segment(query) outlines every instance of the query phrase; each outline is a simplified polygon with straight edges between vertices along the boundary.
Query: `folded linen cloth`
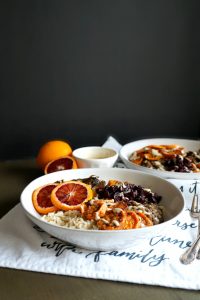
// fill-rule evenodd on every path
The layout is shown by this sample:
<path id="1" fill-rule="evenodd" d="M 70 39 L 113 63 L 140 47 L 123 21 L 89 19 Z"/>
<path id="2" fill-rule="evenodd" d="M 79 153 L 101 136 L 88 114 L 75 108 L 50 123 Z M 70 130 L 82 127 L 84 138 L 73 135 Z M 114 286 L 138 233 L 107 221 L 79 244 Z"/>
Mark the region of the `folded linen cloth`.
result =
<path id="1" fill-rule="evenodd" d="M 35 225 L 26 217 L 20 204 L 16 206 L 6 215 L 0 221 L 0 266 L 10 268 L 33 271 L 82 277 L 130 282 L 134 283 L 156 285 L 178 288 L 200 290 L 200 284 L 199 277 L 200 259 L 189 265 L 184 265 L 180 263 L 179 258 L 182 253 L 189 248 L 197 233 L 197 221 L 190 217 L 189 210 L 194 193 L 200 192 L 200 181 L 192 180 L 169 180 L 174 184 L 184 193 L 186 201 L 186 210 L 161 234 L 157 234 L 147 237 L 146 241 L 138 242 L 137 240 L 132 248 L 113 251 L 94 251 L 82 249 L 59 240 L 49 235 Z M 119 151 L 120 147 L 119 143 L 110 136 L 104 146 L 111 147 Z M 120 168 L 122 163 L 119 160 Z"/>

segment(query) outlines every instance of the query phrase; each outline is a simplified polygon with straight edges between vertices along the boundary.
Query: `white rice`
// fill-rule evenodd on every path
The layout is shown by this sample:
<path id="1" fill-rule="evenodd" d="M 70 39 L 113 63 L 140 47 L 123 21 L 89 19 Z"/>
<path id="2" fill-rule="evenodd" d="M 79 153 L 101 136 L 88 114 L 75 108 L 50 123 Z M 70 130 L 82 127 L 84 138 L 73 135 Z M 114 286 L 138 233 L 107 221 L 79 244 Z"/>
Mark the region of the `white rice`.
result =
<path id="1" fill-rule="evenodd" d="M 80 212 L 75 210 L 70 210 L 68 211 L 61 211 L 49 213 L 47 215 L 43 215 L 42 217 L 42 221 L 43 220 L 54 225 L 58 225 L 64 227 L 74 229 L 86 229 L 84 230 L 98 229 L 94 223 L 94 221 L 84 220 L 81 216 Z"/>

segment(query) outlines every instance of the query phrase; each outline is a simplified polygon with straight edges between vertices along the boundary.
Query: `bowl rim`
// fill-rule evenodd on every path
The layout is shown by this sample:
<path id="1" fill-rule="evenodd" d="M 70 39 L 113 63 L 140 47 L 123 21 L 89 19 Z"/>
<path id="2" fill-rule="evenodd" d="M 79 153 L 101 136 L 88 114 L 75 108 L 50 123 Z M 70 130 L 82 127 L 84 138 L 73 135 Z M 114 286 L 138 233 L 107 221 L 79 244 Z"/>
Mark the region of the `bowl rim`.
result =
<path id="1" fill-rule="evenodd" d="M 38 217 L 37 217 L 27 210 L 24 204 L 24 199 L 26 195 L 26 194 L 31 187 L 36 182 L 43 178 L 52 177 L 52 173 L 40 176 L 33 180 L 25 187 L 21 193 L 20 198 L 20 202 L 22 207 L 24 211 L 32 220 L 36 220 L 36 225 L 38 221 L 44 224 L 53 228 L 58 228 L 65 231 L 93 234 L 94 233 L 102 234 L 109 233 L 116 234 L 120 232 L 129 233 L 138 230 L 143 231 L 141 232 L 149 231 L 149 228 L 153 228 L 165 226 L 170 222 L 172 222 L 179 215 L 184 211 L 185 207 L 186 204 L 184 195 L 181 192 L 173 183 L 159 176 L 152 174 L 148 174 L 148 173 L 137 170 L 128 169 L 124 168 L 109 168 L 110 169 L 118 171 L 123 173 L 124 172 L 132 173 L 136 175 L 139 174 L 139 175 L 154 178 L 155 180 L 159 180 L 170 186 L 175 190 L 176 190 L 177 194 L 180 198 L 182 203 L 182 207 L 178 213 L 174 216 L 168 220 L 165 221 L 159 224 L 156 224 L 150 227 L 137 228 L 133 229 L 119 230 L 107 230 L 89 229 L 85 229 L 69 228 L 54 224 L 52 224 L 44 220 L 40 217 L 39 213 L 35 212 L 38 214 Z M 60 175 L 71 172 L 72 170 L 72 173 L 76 173 L 77 171 L 81 170 L 81 172 L 87 171 L 92 173 L 91 171 L 95 172 L 103 171 L 108 172 L 108 168 L 83 168 L 81 169 L 67 170 L 59 171 Z M 57 173 L 59 172 L 55 172 L 53 173 Z"/>

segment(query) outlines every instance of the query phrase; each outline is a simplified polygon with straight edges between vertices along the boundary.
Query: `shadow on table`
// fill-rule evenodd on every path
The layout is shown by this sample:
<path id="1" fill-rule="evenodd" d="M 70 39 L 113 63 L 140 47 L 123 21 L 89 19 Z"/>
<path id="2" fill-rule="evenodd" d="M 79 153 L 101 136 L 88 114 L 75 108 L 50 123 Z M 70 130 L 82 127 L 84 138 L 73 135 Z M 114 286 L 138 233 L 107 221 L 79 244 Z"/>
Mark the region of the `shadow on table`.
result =
<path id="1" fill-rule="evenodd" d="M 1 193 L 0 206 L 0 217 L 7 213 L 10 209 L 20 202 L 20 197 L 21 193 L 26 186 L 30 182 L 38 177 L 43 175 L 43 173 L 37 166 L 34 160 L 19 160 L 17 161 L 8 161 L 0 163 L 0 189 Z"/>

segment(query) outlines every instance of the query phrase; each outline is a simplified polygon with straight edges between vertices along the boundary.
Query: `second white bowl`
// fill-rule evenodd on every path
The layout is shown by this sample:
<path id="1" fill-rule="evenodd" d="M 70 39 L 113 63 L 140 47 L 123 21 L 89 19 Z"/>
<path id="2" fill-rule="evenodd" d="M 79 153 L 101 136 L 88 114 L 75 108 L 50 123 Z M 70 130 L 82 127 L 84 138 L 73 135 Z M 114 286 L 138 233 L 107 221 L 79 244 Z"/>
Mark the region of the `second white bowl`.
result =
<path id="1" fill-rule="evenodd" d="M 131 154 L 135 151 L 139 150 L 139 149 L 152 144 L 157 145 L 166 144 L 164 145 L 171 144 L 176 144 L 184 147 L 186 152 L 187 151 L 198 151 L 200 148 L 200 140 L 174 139 L 176 138 L 157 138 L 153 139 L 145 139 L 132 142 L 125 145 L 121 148 L 120 153 L 120 157 L 126 166 L 128 168 L 137 170 L 148 173 L 165 178 L 182 179 L 191 179 L 189 180 L 196 179 L 200 180 L 200 172 L 196 173 L 193 172 L 189 173 L 178 172 L 170 171 L 166 171 L 154 169 L 149 168 L 132 163 L 129 159 Z"/>

